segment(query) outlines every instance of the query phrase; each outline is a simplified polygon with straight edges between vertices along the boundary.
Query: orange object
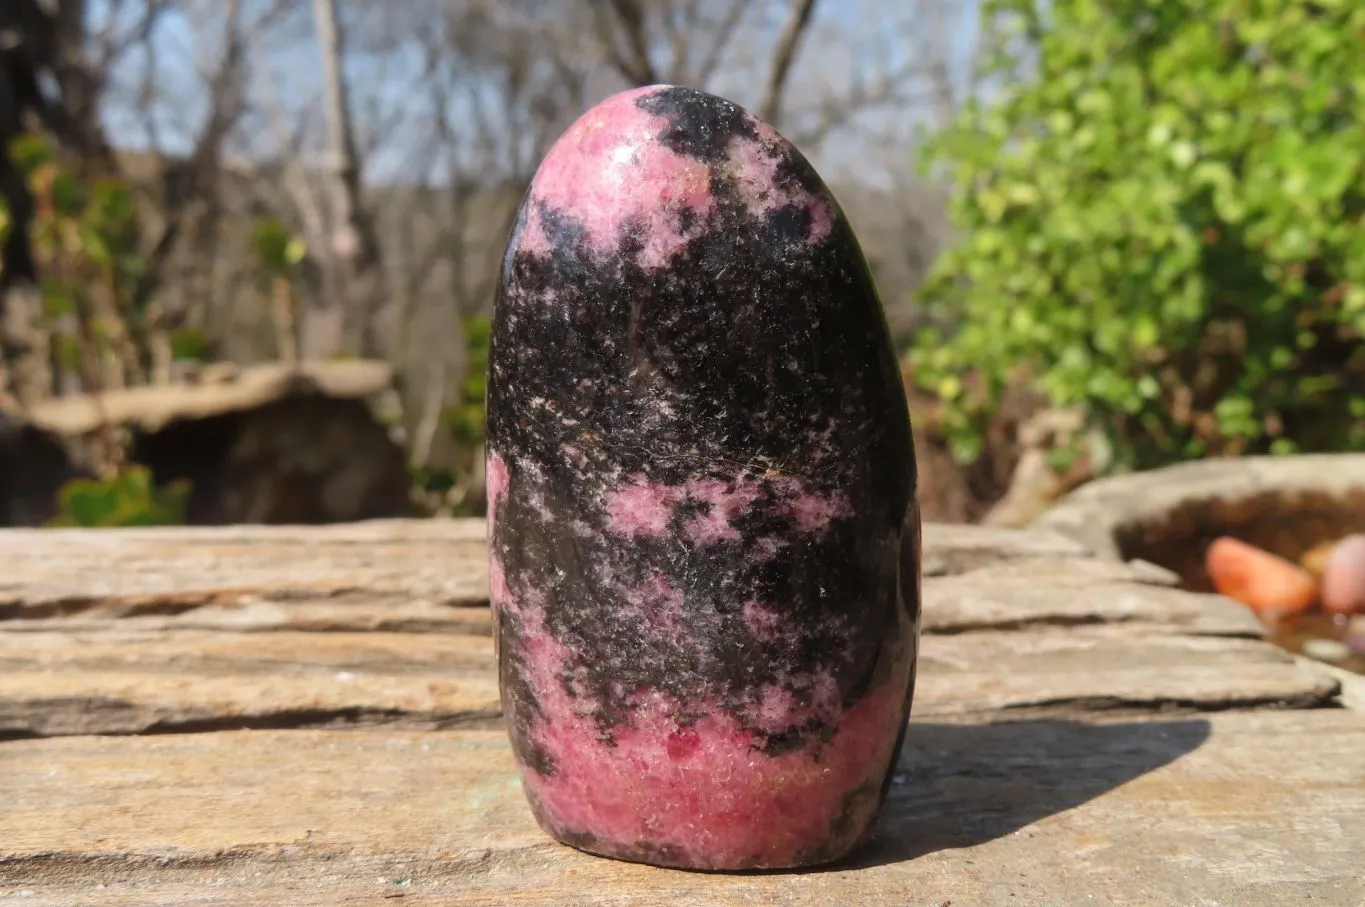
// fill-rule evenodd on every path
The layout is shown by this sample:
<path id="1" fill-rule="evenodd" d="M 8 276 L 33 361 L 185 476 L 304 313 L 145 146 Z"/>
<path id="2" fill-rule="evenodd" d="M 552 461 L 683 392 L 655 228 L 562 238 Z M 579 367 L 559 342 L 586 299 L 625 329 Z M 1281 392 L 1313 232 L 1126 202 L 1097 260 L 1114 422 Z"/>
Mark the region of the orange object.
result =
<path id="1" fill-rule="evenodd" d="M 1287 614 L 1297 613 L 1310 609 L 1318 600 L 1318 587 L 1311 574 L 1293 563 L 1264 550 L 1231 537 L 1220 537 L 1209 548 L 1206 557 L 1206 569 L 1218 592 L 1243 603 L 1257 612 Z"/>

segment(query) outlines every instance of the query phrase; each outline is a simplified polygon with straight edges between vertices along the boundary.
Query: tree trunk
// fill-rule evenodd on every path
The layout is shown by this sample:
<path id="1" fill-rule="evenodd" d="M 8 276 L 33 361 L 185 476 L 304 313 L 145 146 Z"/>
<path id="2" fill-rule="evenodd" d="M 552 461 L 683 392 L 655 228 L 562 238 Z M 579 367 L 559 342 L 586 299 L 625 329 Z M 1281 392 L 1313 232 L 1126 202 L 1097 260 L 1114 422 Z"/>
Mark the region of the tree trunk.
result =
<path id="1" fill-rule="evenodd" d="M 341 339 L 354 336 L 357 348 L 349 351 L 384 358 L 392 346 L 392 335 L 381 337 L 374 327 L 385 305 L 379 246 L 372 218 L 362 199 L 362 168 L 358 152 L 353 119 L 349 107 L 347 86 L 343 70 L 344 38 L 334 0 L 314 0 L 314 12 L 322 60 L 327 128 L 332 224 L 328 250 L 339 279 L 331 282 L 339 298 L 326 298 L 319 303 L 324 309 L 339 308 L 342 314 L 326 320 L 341 322 Z M 313 342 L 330 338 L 313 334 Z M 305 351 L 315 356 L 320 350 Z"/>

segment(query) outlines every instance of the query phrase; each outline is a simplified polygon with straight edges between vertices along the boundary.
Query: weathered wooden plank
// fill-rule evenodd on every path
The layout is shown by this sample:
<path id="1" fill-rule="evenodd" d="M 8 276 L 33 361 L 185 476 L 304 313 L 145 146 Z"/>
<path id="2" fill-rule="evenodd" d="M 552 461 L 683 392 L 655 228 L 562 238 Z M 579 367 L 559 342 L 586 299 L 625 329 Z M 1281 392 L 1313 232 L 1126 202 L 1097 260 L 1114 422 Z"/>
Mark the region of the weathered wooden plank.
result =
<path id="1" fill-rule="evenodd" d="M 316 527 L 268 527 L 262 526 L 107 530 L 96 533 L 78 530 L 5 530 L 0 535 L 0 618 L 17 619 L 80 613 L 113 616 L 178 613 L 208 606 L 235 606 L 253 601 L 322 602 L 348 599 L 365 603 L 422 601 L 445 604 L 480 604 L 487 601 L 486 525 L 480 520 L 395 520 Z"/>
<path id="2" fill-rule="evenodd" d="M 338 671 L 370 671 L 391 674 L 420 674 L 435 671 L 461 676 L 493 674 L 495 666 L 491 639 L 487 636 L 372 632 L 308 632 L 286 631 L 269 634 L 144 630 L 122 627 L 110 632 L 37 632 L 8 636 L 0 647 L 0 673 L 18 671 L 124 671 L 235 676 L 285 673 L 300 676 L 331 676 Z"/>
<path id="3" fill-rule="evenodd" d="M 89 671 L 69 674 L 12 671 L 0 677 L 0 738 L 89 734 L 136 734 L 201 731 L 225 728 L 277 728 L 394 725 L 410 728 L 446 728 L 495 725 L 500 714 L 497 684 L 492 674 L 455 680 L 441 676 L 396 676 L 371 673 L 325 679 L 269 674 L 233 677 Z"/>
<path id="4" fill-rule="evenodd" d="M 0 533 L 0 627 L 13 631 L 111 628 L 110 620 L 136 620 L 139 627 L 251 630 L 380 630 L 487 632 L 487 614 L 462 607 L 486 602 L 487 578 L 484 522 L 476 520 L 375 522 L 331 527 L 254 527 L 120 530 L 93 534 L 74 531 L 13 530 Z M 1094 560 L 1077 544 L 1059 536 L 1023 531 L 930 525 L 925 532 L 925 630 L 930 633 L 1039 624 L 1137 623 L 1158 631 L 1254 636 L 1260 631 L 1252 615 L 1219 597 L 1190 597 L 1168 587 L 1172 577 L 1154 566 Z"/>
<path id="5" fill-rule="evenodd" d="M 1294 656 L 1297 662 L 1317 672 L 1324 672 L 1339 682 L 1342 687 L 1335 699 L 1344 707 L 1365 714 L 1365 675 L 1354 673 L 1335 666 L 1300 656 Z"/>
<path id="6" fill-rule="evenodd" d="M 924 628 L 926 633 L 952 633 L 997 628 L 1122 624 L 1132 631 L 1226 636 L 1259 637 L 1263 630 L 1249 610 L 1221 596 L 1191 594 L 1168 585 L 1166 573 L 1154 567 L 1094 559 L 1029 558 L 995 564 L 953 576 L 928 578 L 924 582 Z"/>
<path id="7" fill-rule="evenodd" d="M 311 905 L 377 902 L 478 905 L 761 904 L 1067 905 L 1236 904 L 1240 907 L 1308 903 L 1353 907 L 1365 901 L 1358 846 L 1365 837 L 1365 718 L 1345 710 L 1226 712 L 1205 717 L 1092 724 L 1040 719 L 989 725 L 915 723 L 874 844 L 852 864 L 824 872 L 759 875 L 713 875 L 658 870 L 589 857 L 545 841 L 528 814 L 500 733 L 242 732 L 136 738 L 70 738 L 0 744 L 6 795 L 0 801 L 0 894 L 27 891 L 23 904 Z"/>
<path id="8" fill-rule="evenodd" d="M 251 727 L 373 726 L 439 728 L 491 722 L 500 712 L 490 637 L 402 633 L 219 633 L 196 631 L 113 631 L 106 633 L 35 633 L 10 635 L 0 646 L 0 736 L 18 737 L 69 734 L 118 734 Z M 1064 714 L 1114 709 L 1211 710 L 1268 705 L 1310 707 L 1328 703 L 1341 687 L 1329 671 L 1304 663 L 1265 643 L 1250 640 L 1127 634 L 1087 627 L 1063 632 L 979 632 L 924 637 L 916 714 L 979 718 L 1003 711 Z"/>
<path id="9" fill-rule="evenodd" d="M 0 737 L 149 733 L 252 727 L 399 726 L 409 728 L 442 728 L 494 725 L 501 711 L 489 637 L 380 633 L 291 633 L 255 634 L 163 633 L 56 634 L 13 634 L 0 649 Z"/>
<path id="10" fill-rule="evenodd" d="M 954 575 L 1004 561 L 1023 559 L 1088 559 L 1093 556 L 1091 551 L 1079 542 L 1060 533 L 1009 529 L 988 526 L 929 523 L 923 527 L 922 569 L 925 576 Z"/>
<path id="11" fill-rule="evenodd" d="M 977 720 L 1001 717 L 998 712 L 1072 714 L 1110 710 L 1201 711 L 1268 706 L 1310 708 L 1328 704 L 1343 689 L 1340 680 L 1315 665 L 1303 663 L 1270 644 L 1251 640 L 1169 636 L 1136 636 L 1076 629 L 1062 632 L 979 632 L 957 635 L 930 635 L 923 637 L 915 712 L 918 717 L 970 716 Z"/>
<path id="12" fill-rule="evenodd" d="M 482 519 L 454 520 L 390 520 L 317 527 L 246 526 L 107 530 L 95 533 L 78 530 L 0 530 L 0 620 L 74 615 L 99 616 L 171 615 L 212 607 L 237 607 L 255 602 L 324 603 L 350 599 L 371 604 L 425 602 L 448 604 L 482 603 L 487 599 L 486 528 Z M 1084 547 L 1057 534 L 932 524 L 925 529 L 924 560 L 926 576 L 957 573 L 987 564 L 1022 558 L 1087 558 Z"/>
<path id="13" fill-rule="evenodd" d="M 112 607 L 103 607 L 98 603 L 57 616 L 0 620 L 0 633 L 12 635 L 34 632 L 116 633 L 131 630 L 219 631 L 261 634 L 274 631 L 345 632 L 374 631 L 413 633 L 457 633 L 488 636 L 492 632 L 486 602 L 443 604 L 394 596 L 382 597 L 358 592 L 321 601 L 278 601 L 252 598 L 235 601 L 209 601 L 175 613 L 136 613 L 111 616 Z"/>

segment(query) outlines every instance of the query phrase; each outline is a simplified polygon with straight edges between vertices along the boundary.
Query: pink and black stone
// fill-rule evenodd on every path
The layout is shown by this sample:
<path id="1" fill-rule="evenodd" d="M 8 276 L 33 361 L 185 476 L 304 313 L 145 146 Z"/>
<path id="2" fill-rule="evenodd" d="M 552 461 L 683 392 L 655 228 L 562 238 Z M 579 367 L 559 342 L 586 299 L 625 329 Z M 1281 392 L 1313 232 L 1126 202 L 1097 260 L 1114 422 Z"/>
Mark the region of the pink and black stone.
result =
<path id="1" fill-rule="evenodd" d="M 869 837 L 901 745 L 913 689 L 919 631 L 919 518 L 911 430 L 900 376 L 873 281 L 846 218 L 806 159 L 771 128 L 724 99 L 681 87 L 655 86 L 618 94 L 583 115 L 548 152 L 524 200 L 506 251 L 494 316 L 488 394 L 488 485 L 492 593 L 503 705 L 526 793 L 538 822 L 556 839 L 591 853 L 667 866 L 708 869 L 797 867 L 836 861 Z"/>

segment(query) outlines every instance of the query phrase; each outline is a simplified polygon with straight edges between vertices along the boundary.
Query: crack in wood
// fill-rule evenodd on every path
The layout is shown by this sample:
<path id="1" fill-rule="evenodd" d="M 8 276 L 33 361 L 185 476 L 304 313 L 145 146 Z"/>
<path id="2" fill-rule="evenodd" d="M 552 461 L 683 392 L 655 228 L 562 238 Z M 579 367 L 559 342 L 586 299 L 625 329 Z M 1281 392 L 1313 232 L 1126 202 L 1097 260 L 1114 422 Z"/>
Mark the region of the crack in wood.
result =
<path id="1" fill-rule="evenodd" d="M 31 711 L 40 714 L 49 708 L 58 713 L 74 705 L 79 706 L 71 722 L 39 721 L 22 726 L 14 717 L 6 720 L 0 715 L 0 742 L 17 740 L 48 739 L 72 736 L 145 736 L 251 730 L 362 730 L 425 731 L 502 729 L 501 709 L 417 712 L 408 710 L 362 707 L 285 709 L 266 713 L 229 715 L 188 713 L 183 715 L 146 720 L 146 708 L 130 703 L 113 700 L 82 700 L 73 704 L 53 701 L 28 703 Z M 91 719 L 91 712 L 104 716 L 105 727 L 99 728 L 100 718 Z M 122 726 L 115 726 L 121 717 L 126 723 Z"/>

